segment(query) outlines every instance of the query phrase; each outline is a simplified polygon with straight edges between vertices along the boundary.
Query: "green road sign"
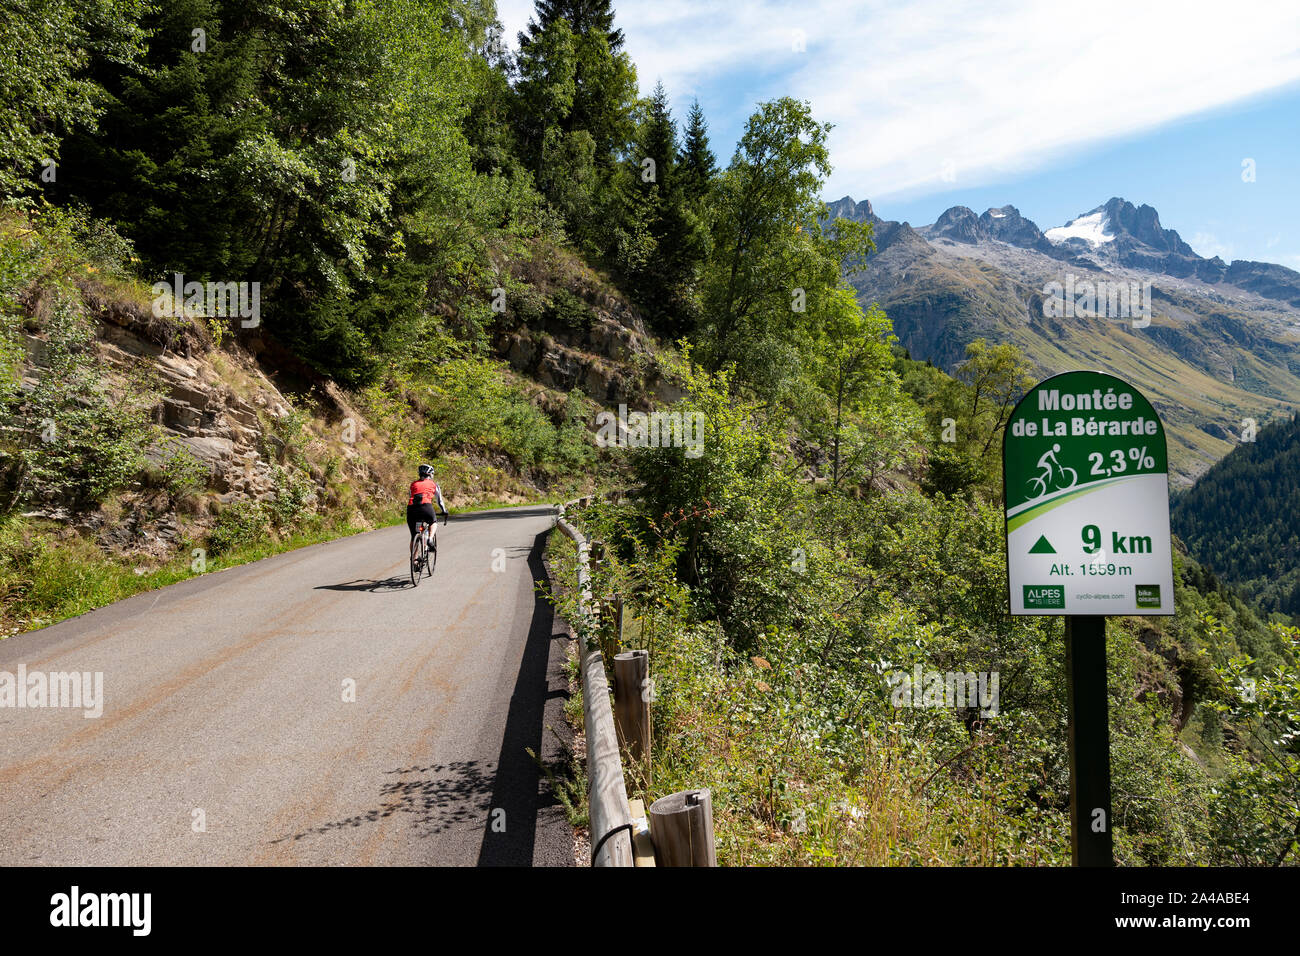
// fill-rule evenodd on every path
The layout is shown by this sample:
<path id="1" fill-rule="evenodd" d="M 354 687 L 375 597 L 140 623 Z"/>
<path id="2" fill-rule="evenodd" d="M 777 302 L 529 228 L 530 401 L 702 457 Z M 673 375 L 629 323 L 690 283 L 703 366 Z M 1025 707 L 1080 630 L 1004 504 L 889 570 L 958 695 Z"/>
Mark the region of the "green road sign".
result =
<path id="1" fill-rule="evenodd" d="M 1071 372 L 1049 378 L 1030 391 L 1013 410 L 1003 438 L 1009 588 L 1012 614 L 1111 615 L 1165 615 L 1174 614 L 1166 442 L 1163 426 L 1151 405 L 1131 384 L 1101 372 Z"/>

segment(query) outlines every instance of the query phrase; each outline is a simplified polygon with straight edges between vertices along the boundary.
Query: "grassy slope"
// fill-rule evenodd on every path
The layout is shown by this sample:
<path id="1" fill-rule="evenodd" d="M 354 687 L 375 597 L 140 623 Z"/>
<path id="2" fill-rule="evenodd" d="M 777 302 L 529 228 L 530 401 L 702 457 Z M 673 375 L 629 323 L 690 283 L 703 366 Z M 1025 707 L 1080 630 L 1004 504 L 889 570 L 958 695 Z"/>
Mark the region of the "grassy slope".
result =
<path id="1" fill-rule="evenodd" d="M 1236 445 L 1229 436 L 1239 433 L 1244 417 L 1264 422 L 1293 408 L 1300 399 L 1300 349 L 1295 341 L 1261 336 L 1257 342 L 1235 342 L 1231 333 L 1239 326 L 1249 328 L 1250 317 L 1224 306 L 1208 307 L 1179 296 L 1157 296 L 1151 328 L 1137 330 L 1121 322 L 1090 319 L 1047 319 L 1035 307 L 1035 290 L 1027 289 L 993 266 L 975 261 L 931 258 L 910 265 L 906 277 L 879 300 L 895 324 L 895 332 L 916 358 L 934 357 L 935 363 L 951 370 L 966 343 L 977 337 L 1016 344 L 1045 375 L 1087 366 L 1136 382 L 1161 414 L 1169 435 L 1172 478 L 1176 484 L 1187 484 Z M 1199 354 L 1188 351 L 1198 338 L 1205 344 Z"/>

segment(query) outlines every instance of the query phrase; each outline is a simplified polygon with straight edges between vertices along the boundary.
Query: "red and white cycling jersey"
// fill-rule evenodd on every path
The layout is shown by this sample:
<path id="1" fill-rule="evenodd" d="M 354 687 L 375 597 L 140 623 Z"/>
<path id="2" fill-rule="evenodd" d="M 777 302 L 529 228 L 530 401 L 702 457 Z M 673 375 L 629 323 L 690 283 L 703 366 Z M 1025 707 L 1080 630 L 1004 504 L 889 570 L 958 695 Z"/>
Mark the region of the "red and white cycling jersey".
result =
<path id="1" fill-rule="evenodd" d="M 441 511 L 446 511 L 440 489 L 436 482 L 430 478 L 424 478 L 411 483 L 410 488 L 410 496 L 408 500 L 408 506 L 413 505 L 436 504 Z"/>

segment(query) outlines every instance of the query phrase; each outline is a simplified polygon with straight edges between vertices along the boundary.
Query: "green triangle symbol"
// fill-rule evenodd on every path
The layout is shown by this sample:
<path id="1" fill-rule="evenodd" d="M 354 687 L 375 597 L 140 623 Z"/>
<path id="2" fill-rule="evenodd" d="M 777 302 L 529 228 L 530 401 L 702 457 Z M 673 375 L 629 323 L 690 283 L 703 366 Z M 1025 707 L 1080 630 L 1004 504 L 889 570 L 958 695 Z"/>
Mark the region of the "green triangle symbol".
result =
<path id="1" fill-rule="evenodd" d="M 1057 552 L 1043 534 L 1029 550 L 1029 554 L 1054 554 Z"/>

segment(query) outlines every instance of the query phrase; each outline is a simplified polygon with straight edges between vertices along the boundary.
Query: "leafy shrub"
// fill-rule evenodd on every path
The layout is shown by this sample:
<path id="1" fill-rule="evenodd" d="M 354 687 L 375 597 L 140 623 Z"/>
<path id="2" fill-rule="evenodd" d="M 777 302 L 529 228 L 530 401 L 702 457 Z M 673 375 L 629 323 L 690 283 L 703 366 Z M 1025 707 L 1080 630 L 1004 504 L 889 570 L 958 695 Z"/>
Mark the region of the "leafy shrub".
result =
<path id="1" fill-rule="evenodd" d="M 288 462 L 305 469 L 306 465 L 305 450 L 311 437 L 307 427 L 311 416 L 305 409 L 291 407 L 278 415 L 259 415 L 261 428 L 259 438 L 260 450 L 266 460 L 273 462 Z"/>
<path id="2" fill-rule="evenodd" d="M 272 472 L 274 487 L 274 496 L 265 506 L 266 514 L 276 530 L 296 530 L 303 516 L 309 512 L 316 499 L 314 486 L 310 480 L 300 472 L 274 466 Z"/>
<path id="3" fill-rule="evenodd" d="M 546 318 L 559 326 L 577 331 L 588 331 L 595 322 L 595 314 L 589 306 L 569 290 L 561 288 L 553 294 L 546 312 Z"/>
<path id="4" fill-rule="evenodd" d="M 206 486 L 209 475 L 209 469 L 207 465 L 182 446 L 174 445 L 162 460 L 160 467 L 162 484 L 170 499 L 173 503 L 184 497 L 202 490 Z"/>
<path id="5" fill-rule="evenodd" d="M 929 494 L 943 494 L 951 497 L 968 494 L 972 487 L 986 480 L 984 466 L 982 461 L 949 445 L 943 445 L 933 451 L 929 459 L 926 474 L 922 483 L 923 490 Z"/>
<path id="6" fill-rule="evenodd" d="M 125 487 L 145 469 L 144 450 L 156 433 L 148 415 L 153 398 L 137 385 L 111 389 L 93 348 L 93 330 L 68 296 L 58 296 L 45 326 L 44 367 L 38 371 L 38 385 L 30 392 L 10 393 L 0 403 L 7 418 L 16 423 L 13 444 L 7 456 L 9 495 L 6 506 L 61 507 L 74 512 L 88 510 L 115 490 Z"/>
<path id="7" fill-rule="evenodd" d="M 223 507 L 207 537 L 208 550 L 213 557 L 262 541 L 271 533 L 271 524 L 265 506 L 256 501 L 237 501 Z"/>

